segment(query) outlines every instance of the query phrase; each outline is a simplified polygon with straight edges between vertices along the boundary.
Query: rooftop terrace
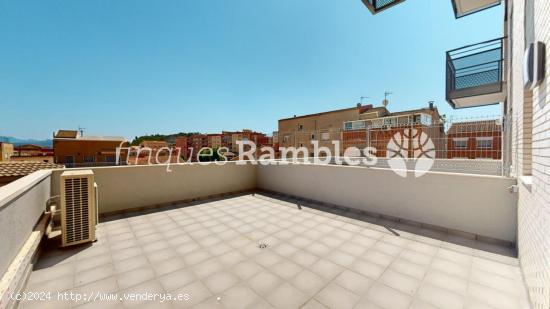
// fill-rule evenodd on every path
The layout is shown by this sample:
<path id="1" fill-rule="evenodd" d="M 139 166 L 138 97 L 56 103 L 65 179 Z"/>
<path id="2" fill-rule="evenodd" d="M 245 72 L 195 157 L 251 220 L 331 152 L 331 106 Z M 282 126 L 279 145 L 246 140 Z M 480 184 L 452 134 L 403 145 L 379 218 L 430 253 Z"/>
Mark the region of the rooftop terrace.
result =
<path id="1" fill-rule="evenodd" d="M 125 293 L 157 293 L 188 294 L 191 299 L 161 303 L 124 300 L 111 301 L 107 307 L 212 308 L 503 308 L 528 308 L 528 303 L 517 260 L 512 249 L 433 230 L 368 216 L 356 211 L 338 209 L 299 200 L 284 198 L 274 195 L 254 194 L 183 204 L 154 210 L 107 217 L 97 226 L 98 241 L 92 245 L 59 250 L 56 244 L 50 244 L 40 258 L 27 285 L 27 291 L 73 291 L 77 293 L 117 293 L 121 299 Z M 52 308 L 88 308 L 100 304 L 92 301 L 60 302 L 56 300 Z M 36 302 L 23 302 L 20 308 L 36 308 Z"/>
<path id="2" fill-rule="evenodd" d="M 232 162 L 222 166 L 193 164 L 92 168 L 98 188 L 100 222 L 96 231 L 97 241 L 90 244 L 59 248 L 59 235 L 47 231 L 48 214 L 43 212 L 59 196 L 61 170 L 36 172 L 0 189 L 0 266 L 4 275 L 0 287 L 0 308 L 12 308 L 7 291 L 52 292 L 50 300 L 22 300 L 14 304 L 20 308 L 369 308 L 530 308 L 515 248 L 517 223 L 515 196 L 509 189 L 516 181 L 505 177 L 431 172 L 419 178 L 399 176 L 389 169 L 299 163 L 284 165 L 240 165 Z M 160 295 L 174 299 L 160 303 Z M 40 241 L 45 229 L 48 237 Z"/>

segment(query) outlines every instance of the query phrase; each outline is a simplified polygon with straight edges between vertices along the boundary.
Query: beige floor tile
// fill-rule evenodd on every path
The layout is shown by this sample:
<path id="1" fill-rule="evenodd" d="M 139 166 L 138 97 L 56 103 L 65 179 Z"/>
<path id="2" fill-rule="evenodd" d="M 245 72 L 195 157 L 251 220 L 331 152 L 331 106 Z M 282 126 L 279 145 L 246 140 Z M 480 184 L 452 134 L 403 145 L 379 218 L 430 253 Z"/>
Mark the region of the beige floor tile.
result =
<path id="1" fill-rule="evenodd" d="M 457 309 L 463 307 L 465 302 L 465 298 L 461 295 L 445 289 L 438 287 L 432 285 L 425 282 L 419 289 L 417 293 L 417 297 L 426 302 L 434 306 L 442 308 Z"/>
<path id="2" fill-rule="evenodd" d="M 334 283 L 330 283 L 314 297 L 315 299 L 321 303 L 332 309 L 349 309 L 353 308 L 360 298 L 359 296 L 344 288 Z"/>
<path id="3" fill-rule="evenodd" d="M 204 283 L 209 289 L 213 294 L 217 294 L 235 285 L 239 282 L 239 278 L 233 274 L 227 271 L 221 271 L 223 272 L 216 273 L 208 277 L 203 280 Z"/>
<path id="4" fill-rule="evenodd" d="M 328 307 L 327 307 L 316 300 L 315 299 L 311 299 L 311 300 L 307 302 L 304 306 L 301 307 L 301 309 L 328 309 Z"/>
<path id="5" fill-rule="evenodd" d="M 299 308 L 307 302 L 309 298 L 307 295 L 291 285 L 285 282 L 280 285 L 273 290 L 266 298 L 268 302 L 272 305 L 277 308 L 281 308 L 290 309 Z"/>
<path id="6" fill-rule="evenodd" d="M 250 279 L 248 281 L 249 286 L 257 293 L 263 296 L 267 296 L 272 290 L 283 282 L 281 278 L 265 270 L 260 272 L 254 276 Z"/>
<path id="7" fill-rule="evenodd" d="M 363 295 L 372 285 L 374 281 L 371 279 L 349 270 L 346 270 L 334 279 L 334 284 L 335 283 L 358 295 Z"/>
<path id="8" fill-rule="evenodd" d="M 245 285 L 240 284 L 230 288 L 224 292 L 219 296 L 221 302 L 225 308 L 257 308 L 263 308 L 268 307 L 261 299 L 254 291 Z"/>
<path id="9" fill-rule="evenodd" d="M 424 282 L 428 283 L 434 286 L 451 291 L 458 294 L 465 295 L 467 291 L 468 280 L 458 276 L 454 276 L 437 270 L 430 270 L 426 275 Z"/>
<path id="10" fill-rule="evenodd" d="M 392 288 L 399 291 L 412 296 L 414 295 L 420 284 L 420 280 L 414 278 L 389 269 L 384 272 L 384 274 L 380 277 L 379 281 Z"/>
<path id="11" fill-rule="evenodd" d="M 382 274 L 385 270 L 385 268 L 375 263 L 370 262 L 362 260 L 363 259 L 357 259 L 349 268 L 352 270 L 362 275 L 372 279 L 377 280 Z"/>
<path id="12" fill-rule="evenodd" d="M 232 270 L 234 274 L 238 276 L 241 280 L 247 280 L 249 279 L 264 269 L 253 261 L 244 261 L 232 267 Z"/>
<path id="13" fill-rule="evenodd" d="M 303 292 L 310 296 L 314 295 L 318 292 L 327 284 L 328 280 L 323 278 L 307 269 L 306 268 L 289 281 L 291 284 L 299 289 Z"/>
<path id="14" fill-rule="evenodd" d="M 273 273 L 287 280 L 293 277 L 303 269 L 301 266 L 289 260 L 285 259 L 284 259 L 279 262 L 271 266 L 270 269 Z"/>
<path id="15" fill-rule="evenodd" d="M 403 309 L 408 308 L 412 300 L 412 297 L 408 295 L 391 288 L 383 284 L 377 283 L 370 288 L 367 293 L 366 299 L 374 304 L 384 308 L 399 309 Z"/>
<path id="16" fill-rule="evenodd" d="M 150 280 L 155 278 L 155 272 L 153 268 L 149 266 L 139 268 L 128 271 L 117 275 L 117 282 L 120 289 L 125 289 L 130 287 Z"/>
<path id="17" fill-rule="evenodd" d="M 160 277 L 158 277 L 158 280 L 163 287 L 167 291 L 172 291 L 184 286 L 196 280 L 197 278 L 193 272 L 189 269 L 181 269 L 176 271 L 175 271 Z"/>
<path id="18" fill-rule="evenodd" d="M 324 259 L 320 259 L 310 267 L 309 268 L 311 271 L 326 279 L 330 280 L 332 279 L 342 272 L 344 269 L 343 267 L 334 263 Z"/>
<path id="19" fill-rule="evenodd" d="M 424 266 L 410 262 L 402 258 L 399 258 L 392 263 L 389 268 L 400 273 L 417 279 L 422 280 L 427 272 L 428 266 Z"/>
<path id="20" fill-rule="evenodd" d="M 213 296 L 206 286 L 205 286 L 201 282 L 197 281 L 176 290 L 172 293 L 184 295 L 188 296 L 188 299 L 173 303 L 176 308 L 186 308 L 200 303 Z"/>

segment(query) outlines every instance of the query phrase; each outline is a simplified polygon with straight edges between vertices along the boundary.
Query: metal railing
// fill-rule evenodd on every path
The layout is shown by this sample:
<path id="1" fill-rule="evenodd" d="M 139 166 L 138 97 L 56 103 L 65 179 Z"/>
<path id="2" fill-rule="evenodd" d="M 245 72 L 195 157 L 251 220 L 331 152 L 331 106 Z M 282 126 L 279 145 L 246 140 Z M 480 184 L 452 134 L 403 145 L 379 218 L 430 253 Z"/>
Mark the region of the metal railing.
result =
<path id="1" fill-rule="evenodd" d="M 331 154 L 348 157 L 360 157 L 365 156 L 364 148 L 373 148 L 377 151 L 369 155 L 379 158 L 376 167 L 387 167 L 387 161 L 395 152 L 396 144 L 407 153 L 404 157 L 413 166 L 419 152 L 415 152 L 418 145 L 423 145 L 422 151 L 429 150 L 429 158 L 435 160 L 433 170 L 450 172 L 480 174 L 501 175 L 502 171 L 504 124 L 500 116 L 481 116 L 477 117 L 465 118 L 450 117 L 443 121 L 428 124 L 417 122 L 407 124 L 398 122 L 382 126 L 369 126 L 353 129 L 329 129 L 293 131 L 291 132 L 279 131 L 279 147 L 307 148 L 310 157 L 324 156 L 324 154 L 316 154 L 313 142 L 317 142 L 320 147 L 327 147 L 331 150 Z M 338 150 L 334 144 L 338 143 Z M 357 152 L 356 148 L 362 152 Z"/>
<path id="2" fill-rule="evenodd" d="M 405 1 L 406 0 L 363 0 L 363 2 L 372 13 L 375 14 L 381 11 L 398 4 Z"/>
<path id="3" fill-rule="evenodd" d="M 454 99 L 500 92 L 502 91 L 504 53 L 503 52 L 503 42 L 505 38 L 500 38 L 484 42 L 470 45 L 446 52 L 446 93 L 448 101 Z"/>

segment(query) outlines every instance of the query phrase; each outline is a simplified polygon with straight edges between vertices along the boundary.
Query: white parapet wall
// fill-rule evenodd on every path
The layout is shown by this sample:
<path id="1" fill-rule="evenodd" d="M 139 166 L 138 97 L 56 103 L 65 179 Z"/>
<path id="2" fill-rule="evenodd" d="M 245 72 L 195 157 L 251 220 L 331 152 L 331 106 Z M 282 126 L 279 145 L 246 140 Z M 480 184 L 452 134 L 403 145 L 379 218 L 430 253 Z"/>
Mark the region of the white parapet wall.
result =
<path id="1" fill-rule="evenodd" d="M 257 183 L 258 188 L 356 209 L 470 233 L 509 242 L 516 242 L 517 220 L 517 193 L 511 193 L 509 188 L 517 183 L 515 179 L 495 176 L 434 172 L 430 172 L 418 178 L 414 178 L 414 172 L 409 173 L 405 179 L 388 169 L 296 163 L 287 165 L 278 165 L 258 166 Z"/>
<path id="2" fill-rule="evenodd" d="M 0 188 L 0 308 L 8 308 L 14 306 L 14 300 L 10 298 L 11 293 L 18 292 L 26 278 L 31 268 L 31 263 L 46 227 L 48 217 L 44 216 L 50 196 L 51 171 L 41 170 L 19 179 Z"/>
<path id="3" fill-rule="evenodd" d="M 251 165 L 238 165 L 234 162 L 228 162 L 223 165 L 211 164 L 188 164 L 133 166 L 102 167 L 86 168 L 93 170 L 95 181 L 98 185 L 99 213 L 103 214 L 123 211 L 181 201 L 255 189 L 256 185 L 256 167 Z M 52 176 L 52 195 L 59 195 L 60 185 L 58 180 L 62 170 L 55 170 Z"/>

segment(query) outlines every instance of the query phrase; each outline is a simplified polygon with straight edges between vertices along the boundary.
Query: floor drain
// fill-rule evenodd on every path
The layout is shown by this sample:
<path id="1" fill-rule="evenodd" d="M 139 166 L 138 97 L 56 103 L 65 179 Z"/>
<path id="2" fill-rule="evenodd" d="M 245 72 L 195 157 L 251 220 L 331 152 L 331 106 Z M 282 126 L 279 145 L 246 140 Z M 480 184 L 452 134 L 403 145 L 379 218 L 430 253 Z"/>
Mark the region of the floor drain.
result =
<path id="1" fill-rule="evenodd" d="M 261 249 L 263 249 L 267 248 L 267 244 L 263 243 L 262 243 L 257 246 Z"/>

